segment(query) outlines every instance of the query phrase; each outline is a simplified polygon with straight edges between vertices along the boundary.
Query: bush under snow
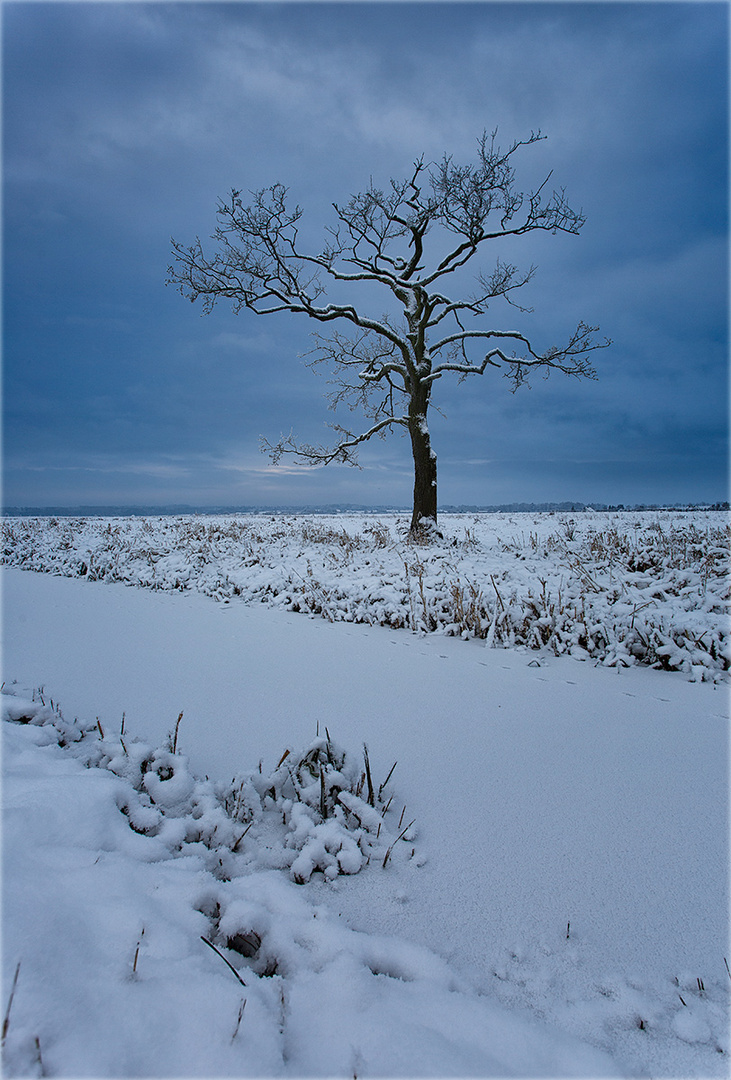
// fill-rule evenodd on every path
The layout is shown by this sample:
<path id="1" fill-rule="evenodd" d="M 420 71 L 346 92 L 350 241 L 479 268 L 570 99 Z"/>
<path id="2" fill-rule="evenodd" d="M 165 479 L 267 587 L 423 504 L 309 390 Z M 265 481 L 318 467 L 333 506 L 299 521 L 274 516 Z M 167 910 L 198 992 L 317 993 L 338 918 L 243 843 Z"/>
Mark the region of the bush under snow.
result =
<path id="1" fill-rule="evenodd" d="M 134 832 L 153 838 L 170 853 L 199 853 L 215 876 L 230 877 L 234 872 L 234 856 L 240 854 L 259 865 L 288 870 L 292 880 L 302 885 L 318 870 L 330 881 L 341 874 L 355 874 L 372 861 L 386 864 L 398 840 L 414 839 L 412 829 L 391 826 L 398 820 L 385 782 L 374 789 L 366 747 L 362 758 L 347 752 L 327 738 L 318 738 L 299 753 L 288 749 L 270 776 L 256 770 L 236 775 L 229 784 L 217 784 L 191 776 L 186 756 L 174 751 L 178 733 L 169 737 L 168 746 L 155 748 L 140 739 L 105 733 L 100 725 L 66 721 L 56 704 L 27 699 L 2 692 L 2 720 L 43 727 L 46 741 L 69 749 L 86 766 L 106 769 L 126 782 L 119 795 L 118 806 Z"/>

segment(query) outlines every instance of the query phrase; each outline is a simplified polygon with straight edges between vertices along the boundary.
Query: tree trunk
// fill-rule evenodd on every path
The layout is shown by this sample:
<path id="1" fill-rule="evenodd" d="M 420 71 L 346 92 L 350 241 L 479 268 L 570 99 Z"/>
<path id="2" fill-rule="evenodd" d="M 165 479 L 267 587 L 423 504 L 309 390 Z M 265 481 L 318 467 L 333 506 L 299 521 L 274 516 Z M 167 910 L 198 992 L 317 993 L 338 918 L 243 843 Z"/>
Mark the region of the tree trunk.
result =
<path id="1" fill-rule="evenodd" d="M 431 448 L 430 437 L 426 421 L 426 411 L 423 412 L 412 414 L 409 426 L 413 453 L 415 477 L 411 529 L 412 534 L 424 525 L 437 524 L 437 459 Z"/>

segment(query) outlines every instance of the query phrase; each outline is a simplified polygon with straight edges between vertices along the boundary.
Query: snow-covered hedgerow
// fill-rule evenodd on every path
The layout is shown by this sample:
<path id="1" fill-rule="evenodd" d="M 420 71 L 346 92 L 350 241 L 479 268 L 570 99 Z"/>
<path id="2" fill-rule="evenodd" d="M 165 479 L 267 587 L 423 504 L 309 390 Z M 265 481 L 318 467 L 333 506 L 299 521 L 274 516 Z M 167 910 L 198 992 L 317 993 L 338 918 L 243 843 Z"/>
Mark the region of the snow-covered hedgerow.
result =
<path id="1" fill-rule="evenodd" d="M 392 794 L 388 786 L 394 769 L 377 789 L 371 777 L 367 747 L 362 758 L 344 751 L 328 737 L 318 738 L 299 753 L 288 749 L 270 776 L 259 770 L 238 774 L 227 786 L 195 778 L 189 770 L 187 757 L 177 752 L 177 725 L 165 747 L 155 747 L 130 735 L 105 733 L 100 725 L 67 721 L 56 704 L 38 691 L 31 700 L 2 691 L 2 719 L 42 727 L 49 742 L 67 748 L 86 766 L 106 769 L 126 782 L 119 790 L 118 807 L 135 833 L 154 838 L 167 853 L 197 853 L 214 875 L 225 879 L 235 874 L 235 856 L 242 855 L 247 863 L 287 870 L 292 880 L 302 885 L 318 870 L 330 881 L 342 874 L 356 874 L 369 863 L 387 865 L 397 842 L 413 840 L 413 821 L 405 828 L 391 807 Z M 416 856 L 412 845 L 409 857 Z"/>
<path id="2" fill-rule="evenodd" d="M 118 581 L 153 589 L 200 591 L 219 600 L 261 601 L 337 621 L 352 621 L 484 639 L 489 646 L 523 646 L 613 665 L 643 664 L 686 672 L 692 680 L 719 679 L 731 666 L 728 515 L 715 511 L 578 512 L 577 514 L 452 514 L 440 518 L 441 535 L 422 545 L 408 540 L 406 521 L 395 516 L 250 515 L 119 518 L 22 518 L 5 520 L 2 559 L 7 565 L 94 580 Z"/>

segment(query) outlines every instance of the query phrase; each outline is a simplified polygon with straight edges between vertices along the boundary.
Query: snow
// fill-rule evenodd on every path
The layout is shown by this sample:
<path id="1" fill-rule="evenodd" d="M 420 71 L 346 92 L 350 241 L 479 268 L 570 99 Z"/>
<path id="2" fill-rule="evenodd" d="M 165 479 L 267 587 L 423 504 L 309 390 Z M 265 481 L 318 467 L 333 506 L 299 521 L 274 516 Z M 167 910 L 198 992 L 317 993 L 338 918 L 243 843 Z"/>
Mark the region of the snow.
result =
<path id="1" fill-rule="evenodd" d="M 596 659 L 609 666 L 644 664 L 685 672 L 694 680 L 721 679 L 730 666 L 728 568 L 730 535 L 727 515 L 716 512 L 633 512 L 567 515 L 505 514 L 443 515 L 440 520 L 441 541 L 420 546 L 408 541 L 406 524 L 397 517 L 228 515 L 224 517 L 11 519 L 4 524 L 3 562 L 7 565 L 99 580 L 122 581 L 164 591 L 201 591 L 221 601 L 240 597 L 294 610 L 316 612 L 329 620 L 359 622 L 489 639 L 491 645 L 549 648 L 554 654 Z"/>
<path id="2" fill-rule="evenodd" d="M 191 563 L 188 589 L 166 592 L 3 568 L 4 1011 L 19 962 L 4 1051 L 6 1075 L 129 1076 L 231 1075 L 530 1076 L 728 1076 L 728 726 L 728 695 L 723 681 L 690 682 L 691 673 L 580 662 L 550 649 L 488 648 L 485 641 L 313 618 L 270 604 L 211 602 L 211 562 Z M 361 785 L 364 741 L 368 745 L 375 806 Z M 305 558 L 323 560 L 324 542 L 299 536 Z M 321 765 L 331 812 L 320 819 Z M 201 937 L 208 938 L 237 970 L 245 987 Z"/>

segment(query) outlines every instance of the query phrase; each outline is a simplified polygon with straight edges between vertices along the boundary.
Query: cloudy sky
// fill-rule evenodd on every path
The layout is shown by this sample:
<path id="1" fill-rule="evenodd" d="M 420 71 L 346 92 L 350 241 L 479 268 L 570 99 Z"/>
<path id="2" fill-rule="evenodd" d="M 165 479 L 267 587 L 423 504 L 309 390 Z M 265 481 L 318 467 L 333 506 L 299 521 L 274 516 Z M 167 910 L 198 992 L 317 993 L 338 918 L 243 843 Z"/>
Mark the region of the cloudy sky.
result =
<path id="1" fill-rule="evenodd" d="M 408 174 L 415 158 L 473 160 L 478 134 L 497 128 L 503 145 L 539 129 L 549 137 L 516 157 L 517 183 L 528 189 L 548 174 L 588 219 L 580 236 L 527 235 L 509 256 L 538 273 L 524 291 L 534 339 L 542 347 L 567 338 L 580 320 L 599 325 L 614 345 L 596 355 L 599 379 L 579 382 L 556 374 L 514 394 L 497 371 L 462 383 L 437 382 L 431 424 L 442 504 L 575 500 L 617 503 L 717 500 L 727 498 L 727 177 L 728 9 L 726 3 L 64 3 L 12 3 L 3 3 L 4 341 L 4 501 L 6 505 L 134 504 L 253 505 L 332 503 L 409 504 L 413 482 L 409 445 L 398 437 L 368 445 L 358 469 L 272 467 L 258 442 L 293 430 L 302 440 L 327 440 L 326 381 L 302 364 L 313 328 L 303 316 L 234 315 L 223 303 L 207 316 L 165 284 L 171 236 L 184 242 L 211 236 L 218 197 L 283 181 L 305 212 L 303 232 L 319 252 L 334 200 Z M 513 311 L 494 307 L 495 326 L 510 328 Z M 481 265 L 490 271 L 496 254 L 486 250 Z"/>

